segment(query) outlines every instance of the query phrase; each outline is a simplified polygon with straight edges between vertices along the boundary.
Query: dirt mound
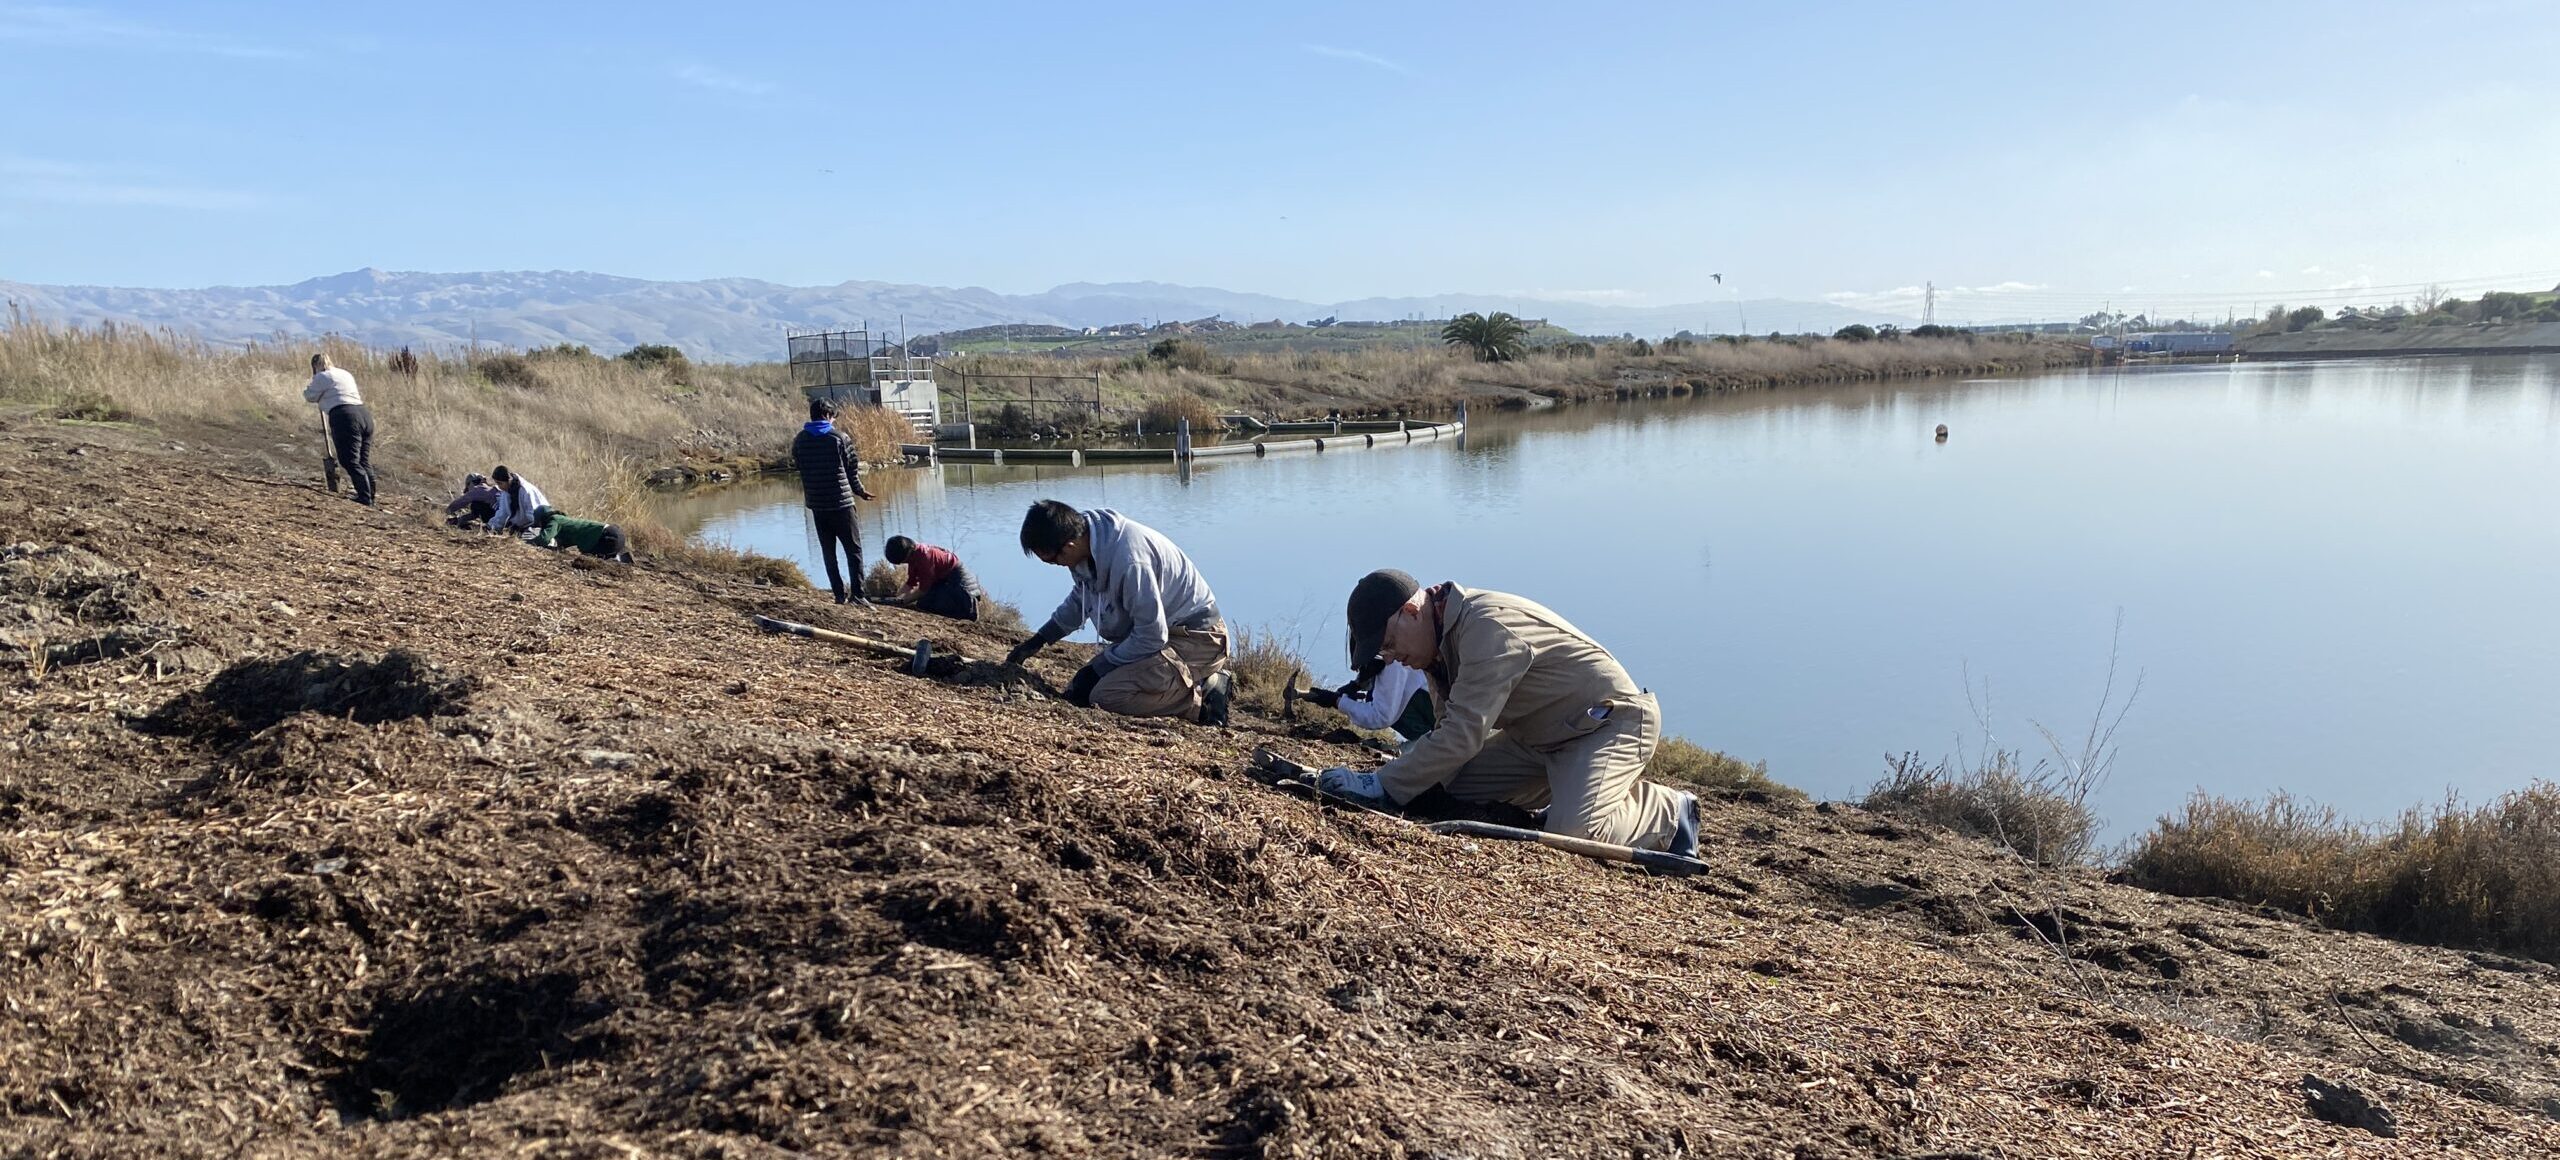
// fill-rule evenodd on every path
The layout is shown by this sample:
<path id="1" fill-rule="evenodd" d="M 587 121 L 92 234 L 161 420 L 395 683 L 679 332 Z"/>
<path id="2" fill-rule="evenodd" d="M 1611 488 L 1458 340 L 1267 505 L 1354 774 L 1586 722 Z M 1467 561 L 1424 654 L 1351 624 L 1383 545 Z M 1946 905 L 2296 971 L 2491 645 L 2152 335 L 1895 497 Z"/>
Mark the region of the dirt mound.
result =
<path id="1" fill-rule="evenodd" d="M 0 594 L 20 606 L 13 611 L 27 621 L 59 620 L 89 624 L 127 623 L 136 620 L 147 605 L 157 602 L 157 594 L 131 569 L 120 567 L 81 546 L 21 543 L 0 547 Z"/>
<path id="2" fill-rule="evenodd" d="M 393 721 L 466 713 L 480 679 L 475 675 L 450 671 L 407 650 L 394 649 L 382 654 L 303 651 L 277 658 L 252 658 L 223 668 L 203 689 L 172 699 L 148 719 L 148 727 L 160 733 L 204 737 L 221 744 L 235 743 L 301 713 L 317 713 L 370 725 Z"/>
<path id="3" fill-rule="evenodd" d="M 1868 1156 L 2560 1154 L 2560 1129 L 2534 1110 L 2560 1090 L 2560 973 L 2340 934 L 2238 908 L 2144 894 L 2086 875 L 2039 876 L 1987 847 L 1847 809 L 1716 800 L 1703 815 L 1712 876 L 1663 880 L 1536 846 L 1451 839 L 1274 791 L 1243 772 L 1258 744 L 1314 766 L 1377 758 L 1242 712 L 1234 730 L 1117 720 L 1055 701 L 1082 650 L 1058 645 L 1020 674 L 969 666 L 920 680 L 895 656 L 756 632 L 743 610 L 973 656 L 1000 656 L 1018 637 L 649 565 L 600 569 L 437 527 L 428 504 L 356 509 L 313 488 L 244 482 L 126 453 L 17 458 L 0 432 L 0 516 L 81 552 L 20 552 L 10 603 L 194 624 L 228 664 L 179 673 L 132 653 L 13 682 L 0 714 L 0 1153 L 48 1155 L 549 1155 Z M 2316 1119 L 2294 1078 L 2347 1082 L 2393 1111 L 2397 1141 Z M 454 615 L 455 592 L 526 593 Z"/>
<path id="4" fill-rule="evenodd" d="M 209 654 L 192 647 L 192 633 L 167 619 L 162 595 L 134 569 L 124 568 L 80 546 L 21 543 L 0 547 L 0 639 L 14 644 L 0 660 L 35 675 L 79 665 L 154 653 L 163 670 L 203 666 Z"/>

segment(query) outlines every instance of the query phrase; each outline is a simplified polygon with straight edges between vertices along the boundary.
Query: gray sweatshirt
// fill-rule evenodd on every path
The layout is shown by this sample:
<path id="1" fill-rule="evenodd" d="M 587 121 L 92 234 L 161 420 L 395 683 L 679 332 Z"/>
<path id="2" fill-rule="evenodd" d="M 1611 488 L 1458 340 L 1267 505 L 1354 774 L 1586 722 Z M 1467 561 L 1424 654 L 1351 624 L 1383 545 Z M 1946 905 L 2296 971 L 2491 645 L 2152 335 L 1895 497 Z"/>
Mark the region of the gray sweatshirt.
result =
<path id="1" fill-rule="evenodd" d="M 1090 664 L 1101 673 L 1141 660 L 1167 648 L 1172 628 L 1207 629 L 1220 623 L 1213 593 L 1187 556 L 1160 533 L 1107 508 L 1082 512 L 1088 523 L 1090 560 L 1071 569 L 1075 587 L 1051 616 L 1047 627 L 1063 637 L 1090 620 L 1107 645 Z"/>

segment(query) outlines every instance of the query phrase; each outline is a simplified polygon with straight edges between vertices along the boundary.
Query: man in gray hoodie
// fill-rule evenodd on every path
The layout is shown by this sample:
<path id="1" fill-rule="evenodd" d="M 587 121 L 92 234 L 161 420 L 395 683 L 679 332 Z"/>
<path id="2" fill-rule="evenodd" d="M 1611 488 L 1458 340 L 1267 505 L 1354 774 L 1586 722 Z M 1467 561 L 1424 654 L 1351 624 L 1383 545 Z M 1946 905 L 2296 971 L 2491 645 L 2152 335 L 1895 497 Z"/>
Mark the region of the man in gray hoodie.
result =
<path id="1" fill-rule="evenodd" d="M 1024 553 L 1069 570 L 1075 586 L 1042 628 L 1011 652 L 1005 664 L 1017 665 L 1091 621 L 1105 645 L 1070 683 L 1064 695 L 1070 703 L 1133 717 L 1186 717 L 1208 725 L 1227 725 L 1233 678 L 1227 671 L 1228 636 L 1211 590 L 1187 556 L 1159 532 L 1106 508 L 1083 512 L 1057 500 L 1041 500 L 1028 510 L 1019 536 Z"/>
<path id="2" fill-rule="evenodd" d="M 350 479 L 356 503 L 371 505 L 375 497 L 375 480 L 369 464 L 369 451 L 374 432 L 371 414 L 364 402 L 356 380 L 349 372 L 335 367 L 324 352 L 311 357 L 313 376 L 303 391 L 303 397 L 323 411 L 334 454 Z"/>

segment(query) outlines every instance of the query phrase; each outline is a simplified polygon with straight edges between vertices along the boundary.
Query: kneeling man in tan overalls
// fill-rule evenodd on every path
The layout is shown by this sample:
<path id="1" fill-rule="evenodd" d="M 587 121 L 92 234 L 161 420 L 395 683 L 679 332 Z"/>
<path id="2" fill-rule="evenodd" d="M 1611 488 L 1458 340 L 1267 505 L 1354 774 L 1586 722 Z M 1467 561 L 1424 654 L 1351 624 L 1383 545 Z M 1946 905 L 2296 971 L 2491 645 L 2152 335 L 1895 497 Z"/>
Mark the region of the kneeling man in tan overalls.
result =
<path id="1" fill-rule="evenodd" d="M 1327 792 L 1403 804 L 1437 785 L 1463 801 L 1497 801 L 1545 813 L 1544 829 L 1550 833 L 1695 857 L 1699 822 L 1696 795 L 1641 779 L 1660 738 L 1659 707 L 1610 653 L 1552 610 L 1519 596 L 1444 583 L 1425 589 L 1404 572 L 1382 569 L 1359 580 L 1346 607 L 1353 665 L 1381 657 L 1428 673 L 1444 704 L 1437 726 L 1376 771 L 1326 770 L 1320 781 Z"/>

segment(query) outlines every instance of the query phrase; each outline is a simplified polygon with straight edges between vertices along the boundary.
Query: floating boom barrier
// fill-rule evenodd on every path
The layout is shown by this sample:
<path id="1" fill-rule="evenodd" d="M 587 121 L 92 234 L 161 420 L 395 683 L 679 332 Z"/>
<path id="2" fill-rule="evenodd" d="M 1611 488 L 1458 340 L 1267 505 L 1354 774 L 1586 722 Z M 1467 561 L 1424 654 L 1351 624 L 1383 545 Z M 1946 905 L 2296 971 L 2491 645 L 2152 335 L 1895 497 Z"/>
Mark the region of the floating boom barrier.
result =
<path id="1" fill-rule="evenodd" d="M 1110 463 L 1162 463 L 1170 466 L 1193 460 L 1249 456 L 1257 457 L 1305 451 L 1324 452 L 1453 440 L 1465 433 L 1464 413 L 1457 420 L 1429 425 L 1400 421 L 1274 423 L 1269 426 L 1273 434 L 1320 430 L 1328 434 L 1308 438 L 1278 439 L 1264 438 L 1241 442 L 1154 448 L 943 448 L 932 444 L 902 443 L 901 452 L 909 457 L 957 463 L 1087 465 Z"/>

